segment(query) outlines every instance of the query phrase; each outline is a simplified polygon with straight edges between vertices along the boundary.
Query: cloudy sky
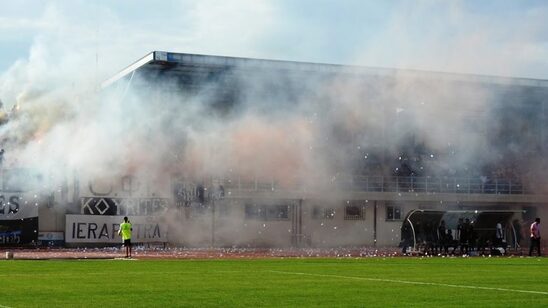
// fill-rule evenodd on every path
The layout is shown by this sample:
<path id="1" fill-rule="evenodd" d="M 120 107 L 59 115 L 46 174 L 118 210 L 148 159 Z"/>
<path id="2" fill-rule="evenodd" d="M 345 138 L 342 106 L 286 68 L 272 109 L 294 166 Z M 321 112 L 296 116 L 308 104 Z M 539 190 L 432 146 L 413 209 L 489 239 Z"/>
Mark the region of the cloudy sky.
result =
<path id="1" fill-rule="evenodd" d="M 389 1 L 347 0 L 339 1 L 317 0 L 179 0 L 150 1 L 140 0 L 55 1 L 21 0 L 17 1 L 2 1 L 0 13 L 0 76 L 12 74 L 25 65 L 44 66 L 42 73 L 66 66 L 80 66 L 95 74 L 96 79 L 104 79 L 152 50 L 161 50 L 194 53 L 329 63 L 354 64 L 378 67 L 389 67 L 548 79 L 548 1 Z"/>

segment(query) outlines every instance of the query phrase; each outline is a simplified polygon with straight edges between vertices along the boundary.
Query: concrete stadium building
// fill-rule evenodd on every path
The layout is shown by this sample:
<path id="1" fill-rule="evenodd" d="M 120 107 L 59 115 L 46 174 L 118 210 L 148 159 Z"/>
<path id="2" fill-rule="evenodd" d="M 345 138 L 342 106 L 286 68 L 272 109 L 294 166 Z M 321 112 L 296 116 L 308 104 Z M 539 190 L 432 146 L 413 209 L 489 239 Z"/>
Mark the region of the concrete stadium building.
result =
<path id="1" fill-rule="evenodd" d="M 498 222 L 503 225 L 505 239 L 513 250 L 528 246 L 528 225 L 537 217 L 548 219 L 548 182 L 542 178 L 548 149 L 548 80 L 458 74 L 188 54 L 153 51 L 103 83 L 103 91 L 117 93 L 123 100 L 131 91 L 142 101 L 154 102 L 169 97 L 184 97 L 182 104 L 197 97 L 202 109 L 218 123 L 237 121 L 240 113 L 253 108 L 254 112 L 274 118 L 299 117 L 314 126 L 311 149 L 304 162 L 319 162 L 305 172 L 291 172 L 291 167 L 279 166 L 283 171 L 268 168 L 263 172 L 244 168 L 241 160 L 218 173 L 201 172 L 165 174 L 171 180 L 151 193 L 131 194 L 134 180 L 131 174 L 115 180 L 106 188 L 98 188 L 85 176 L 69 183 L 63 192 L 53 192 L 50 202 L 67 203 L 67 207 L 39 206 L 37 222 L 41 241 L 47 241 L 47 233 L 73 246 L 119 243 L 113 232 L 121 216 L 129 215 L 142 226 L 140 242 L 160 242 L 189 247 L 307 247 L 398 246 L 402 240 L 402 224 L 411 222 L 414 226 L 413 247 L 432 239 L 441 218 L 446 221 L 448 229 L 456 230 L 458 218 L 471 218 L 483 240 L 491 240 Z M 163 226 L 169 216 L 168 230 Z"/>

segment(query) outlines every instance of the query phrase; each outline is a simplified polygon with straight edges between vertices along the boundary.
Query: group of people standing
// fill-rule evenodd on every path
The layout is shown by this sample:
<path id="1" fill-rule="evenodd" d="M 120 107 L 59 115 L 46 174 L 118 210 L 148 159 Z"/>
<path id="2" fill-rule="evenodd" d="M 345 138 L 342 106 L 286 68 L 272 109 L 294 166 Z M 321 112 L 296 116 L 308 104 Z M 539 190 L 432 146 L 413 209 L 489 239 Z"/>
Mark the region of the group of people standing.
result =
<path id="1" fill-rule="evenodd" d="M 479 236 L 469 218 L 459 218 L 454 234 L 452 229 L 448 228 L 442 219 L 437 228 L 432 223 L 426 222 L 418 222 L 414 224 L 413 235 L 411 226 L 404 223 L 402 227 L 402 253 L 407 254 L 407 248 L 413 245 L 413 237 L 416 243 L 424 253 L 435 255 L 436 254 L 443 254 L 447 255 L 452 254 L 470 255 L 471 251 L 476 250 L 480 253 L 484 253 L 487 248 L 490 250 L 489 254 L 494 252 L 504 254 L 507 248 L 506 235 L 501 222 L 496 224 L 495 233 L 488 233 L 481 231 Z M 536 218 L 529 228 L 530 238 L 530 242 L 529 257 L 536 250 L 539 256 L 541 255 L 540 218 Z M 516 230 L 518 234 L 520 230 Z"/>
<path id="2" fill-rule="evenodd" d="M 444 220 L 441 221 L 437 231 L 438 242 L 438 246 L 441 253 L 442 251 L 446 254 L 449 254 L 449 248 L 453 246 L 452 254 L 454 254 L 458 247 L 460 254 L 469 254 L 471 247 L 473 247 L 476 240 L 476 234 L 472 223 L 469 218 L 463 219 L 464 218 L 459 218 L 456 230 L 454 237 L 451 229 L 447 229 L 446 225 Z"/>

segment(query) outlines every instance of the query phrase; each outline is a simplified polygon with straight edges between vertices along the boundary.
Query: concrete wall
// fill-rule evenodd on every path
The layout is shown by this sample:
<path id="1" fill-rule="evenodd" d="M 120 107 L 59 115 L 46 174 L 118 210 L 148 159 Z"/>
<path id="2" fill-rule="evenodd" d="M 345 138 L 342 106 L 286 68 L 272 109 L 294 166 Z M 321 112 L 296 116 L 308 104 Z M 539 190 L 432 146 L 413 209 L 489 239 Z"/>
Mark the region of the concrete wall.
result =
<path id="1" fill-rule="evenodd" d="M 245 205 L 252 201 L 240 200 L 238 201 L 223 201 L 216 206 L 214 231 L 212 227 L 213 220 L 211 214 L 211 209 L 207 209 L 202 213 L 191 208 L 181 208 L 173 210 L 171 214 L 169 237 L 170 241 L 176 244 L 187 246 L 219 246 L 280 247 L 298 246 L 323 247 L 368 246 L 375 245 L 375 206 L 377 206 L 377 246 L 394 246 L 400 243 L 400 229 L 406 210 L 402 211 L 400 219 L 390 221 L 386 219 L 386 206 L 384 201 L 369 201 L 353 202 L 362 206 L 364 219 L 345 219 L 345 209 L 349 200 L 304 200 L 299 214 L 301 219 L 294 221 L 298 210 L 299 200 L 285 200 L 273 203 L 272 200 L 255 200 L 251 203 L 262 205 L 283 204 L 289 205 L 289 214 L 287 219 L 275 220 L 251 218 L 246 218 Z M 333 215 L 329 217 L 320 217 L 314 214 L 314 208 L 322 210 L 333 210 Z"/>
<path id="2" fill-rule="evenodd" d="M 292 246 L 315 247 L 366 246 L 397 246 L 400 241 L 400 230 L 403 219 L 410 210 L 421 208 L 435 209 L 464 208 L 499 208 L 520 210 L 524 208 L 534 208 L 536 213 L 530 215 L 541 217 L 544 226 L 548 220 L 548 208 L 546 204 L 537 202 L 540 196 L 532 196 L 532 203 L 523 202 L 527 196 L 509 196 L 514 202 L 499 202 L 500 196 L 488 198 L 489 202 L 485 198 L 475 201 L 444 203 L 437 200 L 411 198 L 411 200 L 402 200 L 401 196 L 387 196 L 394 198 L 389 200 L 357 199 L 363 195 L 349 194 L 347 199 L 339 195 L 329 198 L 281 199 L 280 195 L 249 198 L 233 197 L 218 201 L 215 206 L 215 217 L 211 217 L 211 208 L 206 208 L 201 211 L 185 207 L 177 207 L 171 201 L 169 210 L 165 214 L 165 222 L 169 225 L 168 240 L 171 244 L 192 247 L 208 247 L 212 245 L 223 247 L 288 247 Z M 52 204 L 45 203 L 39 207 L 39 232 L 65 231 L 65 215 L 70 212 L 74 213 L 75 209 L 73 202 L 66 204 L 58 202 Z M 286 205 L 290 208 L 286 219 L 263 219 L 246 217 L 245 204 L 270 205 Z M 363 205 L 364 219 L 345 220 L 345 206 L 350 203 Z M 399 206 L 401 210 L 399 219 L 387 220 L 386 213 L 388 206 Z M 334 210 L 331 218 L 314 215 L 315 208 Z M 548 228 L 542 228 L 543 246 L 548 245 Z M 523 220 L 524 229 L 531 222 Z M 524 236 L 528 236 L 525 229 Z"/>

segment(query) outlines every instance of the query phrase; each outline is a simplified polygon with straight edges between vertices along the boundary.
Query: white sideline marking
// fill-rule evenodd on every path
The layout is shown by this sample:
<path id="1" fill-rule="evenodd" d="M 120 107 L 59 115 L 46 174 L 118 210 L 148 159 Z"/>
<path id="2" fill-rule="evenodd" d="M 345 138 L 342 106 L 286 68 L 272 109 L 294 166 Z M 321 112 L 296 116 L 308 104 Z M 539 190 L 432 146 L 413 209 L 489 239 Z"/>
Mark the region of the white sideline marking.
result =
<path id="1" fill-rule="evenodd" d="M 271 270 L 270 272 L 285 274 L 297 275 L 310 276 L 322 277 L 339 278 L 361 280 L 396 283 L 422 285 L 439 286 L 457 288 L 473 289 L 490 290 L 512 292 L 524 293 L 535 294 L 548 295 L 548 292 L 514 289 L 490 287 L 451 284 L 428 282 L 410 281 L 402 280 L 386 279 L 376 278 L 358 277 L 337 275 L 319 274 L 297 272 L 293 272 L 279 271 Z"/>
<path id="2" fill-rule="evenodd" d="M 1 305 L 0 303 L 0 308 L 10 308 L 12 307 Z"/>

